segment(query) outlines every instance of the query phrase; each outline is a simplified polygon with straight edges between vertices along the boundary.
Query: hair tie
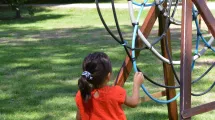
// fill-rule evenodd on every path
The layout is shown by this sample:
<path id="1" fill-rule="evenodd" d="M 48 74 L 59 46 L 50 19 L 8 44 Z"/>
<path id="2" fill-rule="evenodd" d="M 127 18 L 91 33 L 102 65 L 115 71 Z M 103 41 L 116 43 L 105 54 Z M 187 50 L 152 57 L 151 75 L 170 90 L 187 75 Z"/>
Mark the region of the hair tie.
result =
<path id="1" fill-rule="evenodd" d="M 92 77 L 90 72 L 86 71 L 85 71 L 81 74 L 84 76 L 88 79 L 91 80 L 94 78 Z"/>

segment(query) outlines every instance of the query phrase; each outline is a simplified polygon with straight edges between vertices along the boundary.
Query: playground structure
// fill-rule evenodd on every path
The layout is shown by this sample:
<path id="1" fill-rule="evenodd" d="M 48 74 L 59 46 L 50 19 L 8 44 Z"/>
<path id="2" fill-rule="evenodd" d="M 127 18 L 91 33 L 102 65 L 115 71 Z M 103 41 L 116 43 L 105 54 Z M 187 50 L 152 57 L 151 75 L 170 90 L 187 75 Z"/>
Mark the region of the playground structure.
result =
<path id="1" fill-rule="evenodd" d="M 98 0 L 96 2 L 98 13 L 104 26 L 111 36 L 120 44 L 125 48 L 127 55 L 123 64 L 118 74 L 115 84 L 123 86 L 131 71 L 133 66 L 134 72 L 140 71 L 136 64 L 136 59 L 139 55 L 141 50 L 148 49 L 157 57 L 163 62 L 163 69 L 164 75 L 165 85 L 160 84 L 155 82 L 151 80 L 148 76 L 144 75 L 145 78 L 156 85 L 166 88 L 166 91 L 163 91 L 150 95 L 144 86 L 144 85 L 141 86 L 143 90 L 149 97 L 141 98 L 142 103 L 151 99 L 158 103 L 164 104 L 168 104 L 168 115 L 170 120 L 176 120 L 179 118 L 183 120 L 189 120 L 192 116 L 206 112 L 215 109 L 215 102 L 208 103 L 195 107 L 191 108 L 191 95 L 195 96 L 199 96 L 205 94 L 211 90 L 215 86 L 215 82 L 204 92 L 198 94 L 194 93 L 191 93 L 191 85 L 198 81 L 202 78 L 215 66 L 215 61 L 211 66 L 205 73 L 195 80 L 191 81 L 192 75 L 191 76 L 196 60 L 201 56 L 209 49 L 215 52 L 215 49 L 211 46 L 214 41 L 213 35 L 215 37 L 215 20 L 211 12 L 208 8 L 204 0 L 182 0 L 182 17 L 181 21 L 174 18 L 175 11 L 176 11 L 179 4 L 179 0 L 175 0 L 174 5 L 172 0 L 156 0 L 152 3 L 149 3 L 145 0 L 142 4 L 131 0 L 128 0 L 128 3 L 131 21 L 133 28 L 132 46 L 128 46 L 122 35 L 117 18 L 117 15 L 115 10 L 114 1 L 112 0 L 111 1 L 113 13 L 116 25 L 119 34 L 120 40 L 115 36 L 108 27 L 105 22 L 100 11 Z M 169 28 L 171 24 L 181 25 L 181 55 L 180 61 L 173 61 L 171 55 L 171 47 L 170 32 Z M 205 40 L 200 30 L 200 26 L 198 22 L 198 17 L 200 14 L 207 26 L 212 35 L 209 41 Z M 159 37 L 150 44 L 147 39 L 154 25 L 157 18 L 159 22 Z M 192 57 L 192 21 L 194 21 L 196 25 L 197 29 L 197 35 L 195 55 Z M 139 24 L 139 20 L 144 7 L 151 7 L 141 27 L 138 28 Z M 156 50 L 153 46 L 159 42 L 161 42 L 162 55 L 156 51 Z M 174 64 L 180 64 L 180 80 L 174 69 Z M 135 20 L 133 6 L 139 6 L 140 9 L 136 19 Z M 180 113 L 178 118 L 176 98 L 180 97 Z M 199 53 L 199 47 L 198 47 L 200 39 L 204 42 L 205 46 Z M 167 96 L 167 101 L 158 100 L 157 98 L 163 96 Z M 174 77 L 178 81 L 179 86 L 175 86 Z M 180 88 L 180 93 L 176 94 L 175 88 Z M 174 6 L 172 13 L 170 11 L 172 6 Z M 196 7 L 195 9 L 194 4 Z"/>

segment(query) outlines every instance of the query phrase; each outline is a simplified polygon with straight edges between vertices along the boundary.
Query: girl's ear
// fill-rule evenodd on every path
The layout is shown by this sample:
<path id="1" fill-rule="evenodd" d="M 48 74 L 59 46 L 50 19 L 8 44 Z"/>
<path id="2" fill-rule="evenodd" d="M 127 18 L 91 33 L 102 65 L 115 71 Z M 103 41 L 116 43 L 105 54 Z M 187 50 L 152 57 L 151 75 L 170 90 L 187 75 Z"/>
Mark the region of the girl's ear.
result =
<path id="1" fill-rule="evenodd" d="M 111 78 L 111 73 L 109 72 L 107 76 L 107 77 L 108 82 Z"/>

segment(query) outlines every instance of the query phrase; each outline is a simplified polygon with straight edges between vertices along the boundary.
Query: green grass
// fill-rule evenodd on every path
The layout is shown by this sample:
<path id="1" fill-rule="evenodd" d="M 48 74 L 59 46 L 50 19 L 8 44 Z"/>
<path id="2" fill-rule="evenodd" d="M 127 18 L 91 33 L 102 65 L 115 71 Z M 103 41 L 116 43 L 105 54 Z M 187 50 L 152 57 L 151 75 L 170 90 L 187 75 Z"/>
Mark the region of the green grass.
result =
<path id="1" fill-rule="evenodd" d="M 96 51 L 101 51 L 105 52 L 110 56 L 113 66 L 113 79 L 115 78 L 122 64 L 126 54 L 122 46 L 113 40 L 103 27 L 95 9 L 68 9 L 46 8 L 37 8 L 35 16 L 31 17 L 24 13 L 24 19 L 2 20 L 0 22 L 0 96 L 0 120 L 67 120 L 75 118 L 76 108 L 74 97 L 77 91 L 77 80 L 81 72 L 81 64 L 85 56 L 89 53 Z M 136 108 L 125 108 L 125 112 L 128 120 L 140 120 L 144 119 L 148 120 L 155 119 L 164 120 L 168 119 L 167 110 L 166 105 L 161 105 L 151 102 L 142 103 Z M 163 74 L 161 62 L 148 51 L 142 51 L 140 57 L 137 62 L 139 67 L 149 76 L 159 82 L 162 82 Z M 130 43 L 132 28 L 127 10 L 117 10 L 120 25 L 126 40 Z M 210 65 L 210 61 L 214 61 L 215 57 L 213 52 L 208 51 L 206 55 L 199 59 L 193 74 L 193 78 L 197 77 L 207 69 Z M 200 92 L 206 89 L 214 80 L 215 68 L 209 74 L 198 83 L 194 85 L 192 89 L 196 92 Z M 180 42 L 178 38 L 180 37 L 180 29 L 175 29 L 172 43 L 173 51 L 173 55 L 174 59 L 178 60 L 180 55 Z M 210 93 L 201 97 L 192 97 L 193 106 L 209 102 L 215 99 L 214 88 Z M 117 34 L 111 10 L 103 10 L 104 17 L 111 29 Z M 215 116 L 215 112 L 213 111 L 192 117 L 195 120 L 213 120 Z M 133 71 L 124 86 L 128 93 L 131 94 L 132 80 Z M 151 93 L 158 91 L 163 90 L 145 81 L 147 87 Z M 1 17 L 8 17 L 12 16 L 12 12 L 2 10 L 0 13 Z M 154 34 L 149 37 L 151 41 L 156 36 L 157 25 L 153 28 Z M 157 45 L 155 49 L 160 50 L 160 45 Z M 175 66 L 178 73 L 179 71 L 179 66 Z M 142 19 L 146 14 L 145 12 Z"/>

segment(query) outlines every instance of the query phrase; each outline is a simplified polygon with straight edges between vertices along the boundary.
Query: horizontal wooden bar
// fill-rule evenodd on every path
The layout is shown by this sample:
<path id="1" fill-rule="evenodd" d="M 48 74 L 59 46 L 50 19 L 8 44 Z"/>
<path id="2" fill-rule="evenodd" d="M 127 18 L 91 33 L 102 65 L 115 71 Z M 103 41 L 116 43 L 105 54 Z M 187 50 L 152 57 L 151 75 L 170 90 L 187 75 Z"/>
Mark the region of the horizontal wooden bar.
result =
<path id="1" fill-rule="evenodd" d="M 166 91 L 162 91 L 154 93 L 151 95 L 155 98 L 159 98 L 165 96 L 166 96 Z M 144 102 L 150 101 L 152 99 L 147 96 L 144 97 L 141 97 L 139 101 L 139 103 Z"/>
<path id="2" fill-rule="evenodd" d="M 212 102 L 205 104 L 199 106 L 184 110 L 182 113 L 182 117 L 184 118 L 188 118 L 198 114 L 204 113 L 212 110 L 215 110 L 215 101 L 213 102 Z"/>

